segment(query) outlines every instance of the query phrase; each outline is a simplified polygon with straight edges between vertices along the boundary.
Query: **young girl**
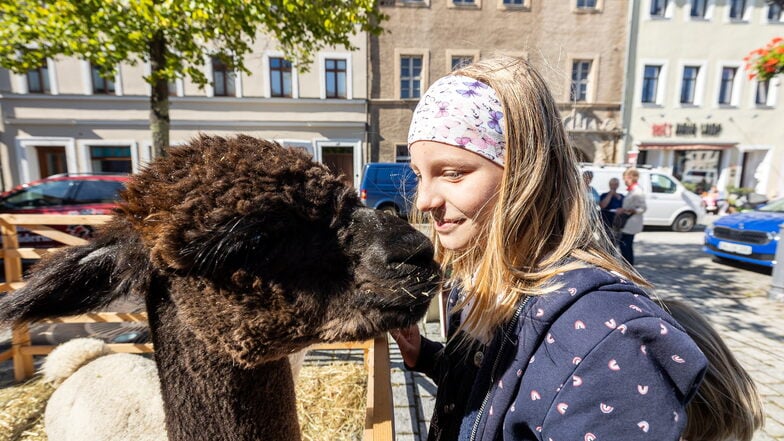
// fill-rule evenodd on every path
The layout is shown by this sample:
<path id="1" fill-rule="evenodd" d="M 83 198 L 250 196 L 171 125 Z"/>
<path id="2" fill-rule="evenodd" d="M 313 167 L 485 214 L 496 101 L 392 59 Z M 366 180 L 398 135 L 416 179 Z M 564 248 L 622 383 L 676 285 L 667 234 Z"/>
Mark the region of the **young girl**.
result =
<path id="1" fill-rule="evenodd" d="M 687 407 L 688 421 L 687 426 L 682 436 L 685 441 L 751 441 L 755 431 L 763 426 L 764 418 L 762 402 L 752 379 L 736 359 L 713 327 L 693 308 L 681 301 L 669 299 L 661 302 L 663 306 L 694 340 L 709 361 L 709 367 L 697 394 Z"/>
<path id="2" fill-rule="evenodd" d="M 613 252 L 586 192 L 555 103 L 542 78 L 524 61 L 510 57 L 477 62 L 436 81 L 421 98 L 413 117 L 408 139 L 412 166 L 419 179 L 416 208 L 430 216 L 438 258 L 451 278 L 449 338 L 446 347 L 421 337 L 416 327 L 393 332 L 407 366 L 430 376 L 439 385 L 428 440 L 678 440 L 686 422 L 685 406 L 692 399 L 706 368 L 706 360 L 695 344 L 673 319 L 645 295 L 643 279 Z"/>

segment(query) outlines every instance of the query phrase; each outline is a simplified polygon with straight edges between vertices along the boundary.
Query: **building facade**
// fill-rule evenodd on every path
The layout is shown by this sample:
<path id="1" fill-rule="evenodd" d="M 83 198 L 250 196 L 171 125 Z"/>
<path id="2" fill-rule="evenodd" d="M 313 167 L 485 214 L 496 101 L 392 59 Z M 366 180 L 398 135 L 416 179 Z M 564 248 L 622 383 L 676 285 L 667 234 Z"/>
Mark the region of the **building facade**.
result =
<path id="1" fill-rule="evenodd" d="M 629 85 L 624 117 L 629 128 L 626 143 L 630 160 L 668 168 L 685 182 L 694 184 L 697 190 L 708 190 L 714 185 L 721 191 L 743 187 L 771 198 L 784 195 L 784 106 L 780 77 L 763 83 L 748 78 L 743 59 L 751 50 L 764 46 L 774 37 L 784 35 L 784 20 L 781 9 L 762 0 L 643 0 L 636 5 L 633 28 L 637 27 L 636 44 L 631 44 L 627 80 Z"/>
<path id="2" fill-rule="evenodd" d="M 534 0 L 381 0 L 381 10 L 390 17 L 384 24 L 387 33 L 369 38 L 370 65 L 369 121 L 370 161 L 407 161 L 406 139 L 411 116 L 420 96 L 432 82 L 464 63 L 499 55 L 512 55 L 527 58 L 545 78 L 559 105 L 567 132 L 583 161 L 616 162 L 622 158 L 620 114 L 628 11 L 627 0 L 570 0 L 556 1 Z"/>
<path id="3" fill-rule="evenodd" d="M 365 157 L 367 101 L 367 36 L 358 35 L 353 38 L 354 51 L 337 48 L 318 52 L 308 72 L 300 72 L 285 59 L 274 43 L 260 36 L 245 61 L 251 75 L 230 71 L 217 59 L 207 60 L 205 73 L 211 84 L 202 90 L 186 78 L 170 84 L 171 145 L 182 144 L 200 133 L 222 135 L 242 133 L 278 141 L 285 145 L 307 150 L 316 159 L 344 174 L 348 182 L 357 186 Z M 148 118 L 150 87 L 142 78 L 150 69 L 143 64 L 120 66 L 118 74 L 112 81 L 101 78 L 87 61 L 61 57 L 22 76 L 0 69 L 0 158 L 2 162 L 2 184 L 4 189 L 56 173 L 134 172 L 151 160 L 151 138 Z"/>

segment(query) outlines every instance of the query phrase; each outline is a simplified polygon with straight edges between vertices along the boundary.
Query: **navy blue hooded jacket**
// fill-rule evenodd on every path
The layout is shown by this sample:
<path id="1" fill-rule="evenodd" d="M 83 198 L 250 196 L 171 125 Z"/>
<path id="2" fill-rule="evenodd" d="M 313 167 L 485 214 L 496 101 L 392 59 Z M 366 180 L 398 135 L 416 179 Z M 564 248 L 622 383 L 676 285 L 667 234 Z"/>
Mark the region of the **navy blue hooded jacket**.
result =
<path id="1" fill-rule="evenodd" d="M 439 385 L 428 440 L 450 440 L 632 441 L 636 440 L 677 441 L 686 424 L 685 406 L 697 391 L 707 366 L 707 360 L 692 340 L 672 318 L 650 299 L 641 288 L 613 273 L 598 268 L 584 268 L 561 274 L 553 280 L 561 289 L 545 295 L 527 298 L 520 303 L 517 316 L 501 328 L 488 346 L 459 344 L 453 337 L 446 346 L 423 338 L 418 364 L 412 369 L 424 372 Z M 459 324 L 459 314 L 452 314 L 449 325 L 451 338 Z M 449 298 L 449 309 L 455 306 L 458 292 L 454 289 Z"/>

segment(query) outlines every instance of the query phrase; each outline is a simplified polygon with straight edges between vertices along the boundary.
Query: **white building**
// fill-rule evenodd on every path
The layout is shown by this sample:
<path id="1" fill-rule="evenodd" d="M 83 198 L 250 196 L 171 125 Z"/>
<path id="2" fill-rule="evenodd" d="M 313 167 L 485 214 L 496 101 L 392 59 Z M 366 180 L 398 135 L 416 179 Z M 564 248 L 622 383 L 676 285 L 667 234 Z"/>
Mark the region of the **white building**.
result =
<path id="1" fill-rule="evenodd" d="M 307 149 L 317 159 L 343 172 L 352 184 L 357 185 L 365 152 L 367 79 L 366 66 L 366 36 L 360 33 L 351 42 L 360 49 L 352 52 L 341 48 L 318 52 L 308 73 L 300 73 L 282 58 L 274 43 L 261 36 L 245 59 L 252 76 L 228 71 L 217 59 L 207 61 L 205 75 L 215 83 L 202 90 L 187 80 L 178 80 L 170 85 L 171 145 L 182 144 L 199 133 L 226 135 L 242 133 L 279 141 L 285 145 Z M 56 173 L 76 173 L 110 171 L 136 171 L 151 158 L 151 137 L 148 120 L 150 87 L 142 78 L 150 69 L 142 63 L 136 66 L 122 65 L 114 81 L 107 81 L 96 75 L 89 63 L 71 58 L 48 60 L 47 66 L 24 75 L 16 75 L 0 68 L 0 159 L 2 163 L 2 185 L 4 189 Z"/>
<path id="2" fill-rule="evenodd" d="M 628 133 L 626 146 L 629 160 L 670 168 L 675 175 L 696 183 L 705 178 L 704 186 L 717 185 L 720 190 L 730 187 L 746 187 L 771 197 L 784 197 L 784 100 L 780 76 L 764 84 L 749 79 L 742 59 L 752 50 L 764 46 L 774 37 L 784 35 L 784 17 L 779 7 L 769 5 L 763 0 L 642 0 L 633 4 L 624 117 Z"/>

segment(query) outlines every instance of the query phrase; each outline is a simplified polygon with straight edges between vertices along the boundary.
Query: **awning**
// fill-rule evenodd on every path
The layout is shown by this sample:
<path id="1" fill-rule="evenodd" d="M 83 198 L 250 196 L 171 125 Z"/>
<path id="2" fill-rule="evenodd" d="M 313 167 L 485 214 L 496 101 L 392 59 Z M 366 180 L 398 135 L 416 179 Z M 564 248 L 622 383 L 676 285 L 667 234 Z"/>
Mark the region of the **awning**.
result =
<path id="1" fill-rule="evenodd" d="M 692 144 L 682 143 L 642 143 L 637 147 L 641 150 L 726 150 L 737 146 L 737 143 L 696 143 Z"/>

